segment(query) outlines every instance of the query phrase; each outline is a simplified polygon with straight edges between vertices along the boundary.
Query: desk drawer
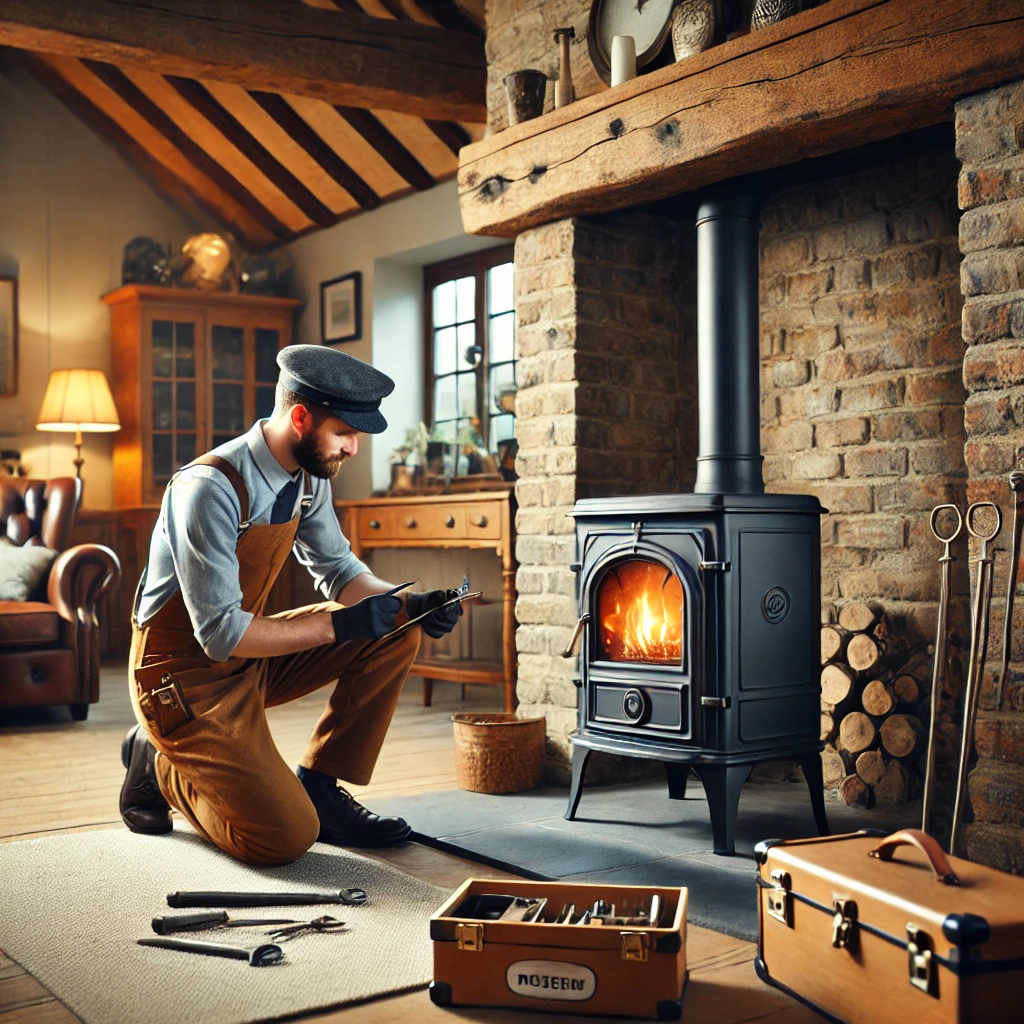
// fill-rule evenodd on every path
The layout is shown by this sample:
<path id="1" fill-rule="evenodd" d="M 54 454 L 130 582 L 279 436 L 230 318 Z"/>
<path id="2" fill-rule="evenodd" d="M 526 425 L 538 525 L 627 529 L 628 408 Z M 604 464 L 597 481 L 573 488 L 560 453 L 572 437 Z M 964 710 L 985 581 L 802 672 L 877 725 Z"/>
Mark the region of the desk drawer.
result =
<path id="1" fill-rule="evenodd" d="M 358 536 L 366 543 L 372 544 L 378 539 L 383 538 L 392 539 L 395 535 L 393 528 L 393 510 L 385 508 L 359 508 L 357 512 Z"/>
<path id="2" fill-rule="evenodd" d="M 464 510 L 466 519 L 466 536 L 470 539 L 482 539 L 495 540 L 501 538 L 501 526 L 502 502 L 480 502 L 467 505 Z"/>
<path id="3" fill-rule="evenodd" d="M 439 541 L 464 539 L 467 534 L 465 509 L 461 507 L 449 507 L 438 505 L 410 505 L 391 509 L 393 537 L 408 540 L 430 540 Z"/>

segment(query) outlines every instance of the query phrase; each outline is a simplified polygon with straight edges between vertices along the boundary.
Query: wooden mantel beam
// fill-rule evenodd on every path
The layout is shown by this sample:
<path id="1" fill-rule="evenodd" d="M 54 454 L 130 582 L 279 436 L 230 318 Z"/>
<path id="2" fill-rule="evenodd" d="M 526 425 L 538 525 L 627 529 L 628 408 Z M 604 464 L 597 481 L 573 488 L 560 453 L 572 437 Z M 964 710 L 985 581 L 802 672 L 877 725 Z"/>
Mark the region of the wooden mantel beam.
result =
<path id="1" fill-rule="evenodd" d="M 281 92 L 313 97 L 344 106 L 394 110 L 426 118 L 481 122 L 485 120 L 486 61 L 481 37 L 405 20 L 387 20 L 356 13 L 341 13 L 278 0 L 94 0 L 4 0 L 0 5 L 0 45 L 97 61 L 169 75 L 232 82 L 251 90 Z"/>
<path id="2" fill-rule="evenodd" d="M 508 236 L 556 219 L 624 208 L 696 189 L 720 180 L 850 148 L 951 119 L 956 98 L 1024 75 L 1024 2 L 1016 0 L 828 0 L 824 5 L 506 130 L 462 149 L 458 180 L 463 224 L 469 233 Z"/>

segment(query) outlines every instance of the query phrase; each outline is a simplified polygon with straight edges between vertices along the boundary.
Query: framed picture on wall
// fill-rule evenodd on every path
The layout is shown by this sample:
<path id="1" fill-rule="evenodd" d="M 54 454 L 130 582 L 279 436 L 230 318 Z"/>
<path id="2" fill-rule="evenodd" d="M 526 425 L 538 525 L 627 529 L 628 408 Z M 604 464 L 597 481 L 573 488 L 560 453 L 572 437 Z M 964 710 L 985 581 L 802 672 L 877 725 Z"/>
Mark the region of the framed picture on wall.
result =
<path id="1" fill-rule="evenodd" d="M 17 278 L 4 276 L 0 280 L 0 398 L 17 395 L 18 385 L 18 331 Z"/>
<path id="2" fill-rule="evenodd" d="M 329 281 L 322 282 L 320 286 L 321 300 L 321 335 L 323 344 L 331 344 L 361 339 L 361 272 L 356 271 Z"/>

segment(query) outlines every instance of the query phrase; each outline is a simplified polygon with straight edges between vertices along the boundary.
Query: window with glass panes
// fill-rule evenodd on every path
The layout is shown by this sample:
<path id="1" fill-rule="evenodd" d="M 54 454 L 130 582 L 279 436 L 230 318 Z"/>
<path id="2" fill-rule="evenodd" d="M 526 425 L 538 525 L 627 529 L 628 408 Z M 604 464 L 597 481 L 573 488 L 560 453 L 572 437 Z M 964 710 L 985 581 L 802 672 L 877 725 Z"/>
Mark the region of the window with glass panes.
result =
<path id="1" fill-rule="evenodd" d="M 481 438 L 490 452 L 496 452 L 500 443 L 514 437 L 514 398 L 516 388 L 512 246 L 505 246 L 425 267 L 427 318 L 427 414 L 439 439 L 455 441 L 474 419 L 478 420 Z"/>

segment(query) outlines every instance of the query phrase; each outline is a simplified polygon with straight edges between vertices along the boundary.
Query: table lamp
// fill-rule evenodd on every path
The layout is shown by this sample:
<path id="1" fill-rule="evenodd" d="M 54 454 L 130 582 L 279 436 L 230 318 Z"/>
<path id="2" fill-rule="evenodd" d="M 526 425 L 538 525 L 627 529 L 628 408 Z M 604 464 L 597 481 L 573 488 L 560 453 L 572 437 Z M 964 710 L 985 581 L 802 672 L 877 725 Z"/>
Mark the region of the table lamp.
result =
<path id="1" fill-rule="evenodd" d="M 74 461 L 77 479 L 81 479 L 83 432 L 112 432 L 120 429 L 119 416 L 105 375 L 101 370 L 85 369 L 66 369 L 52 371 L 37 422 L 38 430 L 75 433 L 76 457 Z"/>

